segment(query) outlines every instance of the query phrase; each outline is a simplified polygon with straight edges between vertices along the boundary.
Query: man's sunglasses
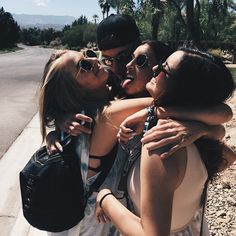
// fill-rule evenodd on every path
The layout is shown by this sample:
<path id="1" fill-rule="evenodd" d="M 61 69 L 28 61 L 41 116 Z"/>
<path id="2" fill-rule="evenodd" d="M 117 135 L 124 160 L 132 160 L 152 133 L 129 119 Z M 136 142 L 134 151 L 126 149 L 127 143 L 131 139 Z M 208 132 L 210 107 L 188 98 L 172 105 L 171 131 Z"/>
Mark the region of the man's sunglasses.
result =
<path id="1" fill-rule="evenodd" d="M 113 66 L 111 65 L 115 62 L 121 64 L 126 64 L 130 61 L 132 60 L 132 55 L 129 53 L 125 53 L 127 52 L 123 53 L 116 57 L 111 57 L 105 56 L 101 58 L 101 61 L 104 65 L 109 66 Z"/>
<path id="2" fill-rule="evenodd" d="M 155 68 L 153 71 L 154 72 L 153 77 L 156 77 L 162 72 L 166 74 L 171 76 L 172 74 L 165 69 L 162 64 L 163 63 L 158 63 L 160 64 L 156 67 Z"/>

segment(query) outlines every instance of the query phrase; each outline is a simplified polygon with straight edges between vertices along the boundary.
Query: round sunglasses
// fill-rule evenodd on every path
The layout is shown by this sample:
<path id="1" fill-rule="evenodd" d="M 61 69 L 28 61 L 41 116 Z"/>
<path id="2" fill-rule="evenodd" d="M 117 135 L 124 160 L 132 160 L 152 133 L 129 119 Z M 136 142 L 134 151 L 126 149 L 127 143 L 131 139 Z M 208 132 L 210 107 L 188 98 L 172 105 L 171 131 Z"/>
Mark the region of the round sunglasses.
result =
<path id="1" fill-rule="evenodd" d="M 148 59 L 147 55 L 143 54 L 138 55 L 136 58 L 133 59 L 135 62 L 137 66 L 137 67 L 141 68 L 147 65 L 148 65 Z"/>
<path id="2" fill-rule="evenodd" d="M 85 59 L 83 59 L 79 61 L 77 65 L 77 69 L 81 70 L 79 71 L 87 72 L 92 71 L 94 64 L 93 64 L 89 61 Z M 83 52 L 84 56 L 87 58 L 97 58 L 97 56 L 96 52 L 92 51 L 94 50 L 88 49 L 87 50 Z"/>
<path id="3" fill-rule="evenodd" d="M 77 69 L 78 69 L 83 72 L 87 72 L 92 71 L 94 64 L 93 64 L 89 61 L 85 59 L 83 59 L 79 61 L 77 65 Z"/>

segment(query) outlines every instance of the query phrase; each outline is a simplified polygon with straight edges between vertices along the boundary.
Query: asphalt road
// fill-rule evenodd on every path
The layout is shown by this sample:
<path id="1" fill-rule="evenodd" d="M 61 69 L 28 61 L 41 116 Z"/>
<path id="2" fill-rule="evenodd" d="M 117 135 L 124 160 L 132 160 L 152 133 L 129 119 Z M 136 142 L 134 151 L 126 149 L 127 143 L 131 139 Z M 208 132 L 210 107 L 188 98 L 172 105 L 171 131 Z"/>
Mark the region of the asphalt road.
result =
<path id="1" fill-rule="evenodd" d="M 37 91 L 41 78 L 44 66 L 52 51 L 52 49 L 47 49 L 36 47 L 29 47 L 20 45 L 24 49 L 19 51 L 10 53 L 0 54 L 0 159 L 12 143 L 22 131 L 27 124 L 37 112 Z"/>

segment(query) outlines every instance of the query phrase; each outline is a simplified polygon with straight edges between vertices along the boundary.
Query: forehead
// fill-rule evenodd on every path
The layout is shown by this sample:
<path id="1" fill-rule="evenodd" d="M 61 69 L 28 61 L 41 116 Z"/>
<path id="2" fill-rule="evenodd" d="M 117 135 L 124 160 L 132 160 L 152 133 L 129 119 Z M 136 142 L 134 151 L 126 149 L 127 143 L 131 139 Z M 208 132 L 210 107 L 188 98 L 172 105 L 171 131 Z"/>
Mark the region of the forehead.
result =
<path id="1" fill-rule="evenodd" d="M 83 54 L 81 52 L 71 51 L 67 51 L 66 53 L 61 56 L 61 64 L 64 69 L 68 71 L 72 70 L 71 69 L 71 68 L 75 68 L 74 67 L 78 62 L 79 61 L 84 58 Z"/>
<path id="2" fill-rule="evenodd" d="M 124 52 L 125 50 L 126 52 L 129 48 L 129 46 L 127 45 L 125 46 L 124 46 L 116 48 L 106 50 L 102 50 L 101 52 L 102 56 L 115 57 Z"/>
<path id="3" fill-rule="evenodd" d="M 182 51 L 176 51 L 167 58 L 166 62 L 168 65 L 170 67 L 174 69 L 177 68 L 178 65 L 181 61 L 184 55 L 184 52 Z"/>
<path id="4" fill-rule="evenodd" d="M 134 55 L 139 54 L 153 54 L 153 53 L 150 46 L 147 44 L 142 44 L 144 45 L 140 45 L 134 52 Z"/>

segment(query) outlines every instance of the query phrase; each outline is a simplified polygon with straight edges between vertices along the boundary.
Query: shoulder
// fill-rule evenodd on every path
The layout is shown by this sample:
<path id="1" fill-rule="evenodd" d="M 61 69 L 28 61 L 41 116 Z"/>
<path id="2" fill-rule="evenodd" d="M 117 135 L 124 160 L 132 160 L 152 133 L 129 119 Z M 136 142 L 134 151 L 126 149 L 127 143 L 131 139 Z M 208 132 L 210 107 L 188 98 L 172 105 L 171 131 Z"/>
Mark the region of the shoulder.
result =
<path id="1" fill-rule="evenodd" d="M 182 180 L 183 177 L 185 172 L 187 160 L 187 152 L 186 148 L 182 148 L 178 150 L 173 154 L 170 157 L 163 159 L 160 158 L 158 150 L 150 152 L 146 150 L 144 145 L 142 152 L 142 157 L 141 161 L 143 170 L 147 173 L 152 173 L 152 181 L 156 179 L 162 179 L 165 183 L 170 185 L 171 187 L 175 189 Z"/>

